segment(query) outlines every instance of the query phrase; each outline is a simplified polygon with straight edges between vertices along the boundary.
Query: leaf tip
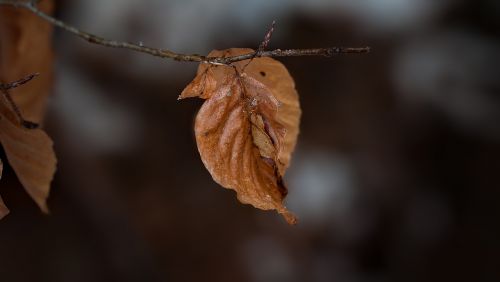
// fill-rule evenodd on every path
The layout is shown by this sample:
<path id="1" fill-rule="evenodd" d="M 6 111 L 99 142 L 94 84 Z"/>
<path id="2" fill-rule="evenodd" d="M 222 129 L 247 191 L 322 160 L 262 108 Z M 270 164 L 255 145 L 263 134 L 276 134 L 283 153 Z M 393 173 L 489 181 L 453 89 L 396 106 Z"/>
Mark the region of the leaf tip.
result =
<path id="1" fill-rule="evenodd" d="M 6 205 L 4 203 L 1 197 L 0 198 L 0 219 L 1 219 L 6 216 L 10 212 Z M 0 168 L 4 167 L 3 166 L 1 160 L 0 161 Z M 1 176 L 1 169 L 0 171 L 0 178 Z"/>
<path id="2" fill-rule="evenodd" d="M 298 218 L 292 213 L 287 210 L 284 211 L 279 213 L 284 217 L 284 218 L 289 225 L 296 225 L 298 222 Z"/>
<path id="3" fill-rule="evenodd" d="M 2 203 L 0 203 L 0 220 L 10 213 L 9 209 Z"/>
<path id="4" fill-rule="evenodd" d="M 50 213 L 50 211 L 46 202 L 44 201 L 43 203 L 39 203 L 39 207 L 42 212 L 43 213 L 47 215 L 51 214 Z"/>

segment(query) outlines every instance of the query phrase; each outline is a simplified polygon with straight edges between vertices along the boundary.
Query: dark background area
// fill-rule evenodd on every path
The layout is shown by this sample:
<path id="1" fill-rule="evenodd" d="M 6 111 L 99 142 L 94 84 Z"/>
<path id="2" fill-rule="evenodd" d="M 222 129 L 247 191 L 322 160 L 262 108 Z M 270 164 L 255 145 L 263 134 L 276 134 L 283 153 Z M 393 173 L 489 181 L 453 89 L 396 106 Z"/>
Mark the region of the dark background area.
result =
<path id="1" fill-rule="evenodd" d="M 132 52 L 91 45 L 61 31 L 56 30 L 56 86 L 49 105 L 46 129 L 54 140 L 59 162 L 49 201 L 51 216 L 43 215 L 17 181 L 12 170 L 6 166 L 1 184 L 2 197 L 12 212 L 0 222 L 0 281 L 389 281 L 500 281 L 500 81 L 499 77 L 500 53 L 500 2 L 494 0 L 472 1 L 388 0 L 366 1 L 152 1 L 92 1 L 58 1 L 57 17 L 103 37 L 136 42 L 186 53 L 201 53 L 233 47 L 257 47 L 273 18 L 278 23 L 269 48 L 301 48 L 335 46 L 371 46 L 371 54 L 316 58 L 280 58 L 295 79 L 303 111 L 298 146 L 285 179 L 290 190 L 286 206 L 300 217 L 298 226 L 289 226 L 275 212 L 264 212 L 238 202 L 234 192 L 222 188 L 213 181 L 200 160 L 193 135 L 193 120 L 202 100 L 175 100 L 195 74 L 197 64 L 163 60 Z"/>

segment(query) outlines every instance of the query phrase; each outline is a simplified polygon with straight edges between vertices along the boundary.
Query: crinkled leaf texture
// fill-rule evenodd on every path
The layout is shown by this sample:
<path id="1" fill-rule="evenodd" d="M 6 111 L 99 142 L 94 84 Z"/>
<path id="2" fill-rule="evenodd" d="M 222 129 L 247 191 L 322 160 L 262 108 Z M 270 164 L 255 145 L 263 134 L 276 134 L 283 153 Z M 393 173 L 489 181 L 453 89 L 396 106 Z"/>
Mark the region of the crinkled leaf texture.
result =
<path id="1" fill-rule="evenodd" d="M 296 224 L 296 218 L 283 204 L 287 191 L 282 179 L 289 164 L 297 140 L 301 112 L 298 97 L 293 80 L 286 68 L 279 62 L 271 58 L 256 58 L 246 67 L 248 60 L 235 63 L 234 67 L 205 64 L 200 64 L 196 78 L 184 89 L 179 98 L 196 97 L 206 99 L 197 115 L 195 123 L 195 134 L 199 152 L 203 162 L 215 181 L 224 187 L 235 190 L 240 201 L 263 210 L 276 210 L 291 224 Z M 212 51 L 209 56 L 232 56 L 254 52 L 250 49 L 233 48 L 221 51 Z"/>

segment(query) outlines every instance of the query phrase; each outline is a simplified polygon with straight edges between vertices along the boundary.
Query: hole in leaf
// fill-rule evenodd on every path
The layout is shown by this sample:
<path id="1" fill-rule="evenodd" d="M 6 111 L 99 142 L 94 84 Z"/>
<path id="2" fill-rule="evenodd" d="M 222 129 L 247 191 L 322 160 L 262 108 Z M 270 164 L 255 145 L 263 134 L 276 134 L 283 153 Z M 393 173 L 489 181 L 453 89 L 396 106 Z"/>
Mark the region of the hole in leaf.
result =
<path id="1" fill-rule="evenodd" d="M 266 76 L 266 73 L 264 71 L 260 71 L 260 75 L 264 77 Z"/>

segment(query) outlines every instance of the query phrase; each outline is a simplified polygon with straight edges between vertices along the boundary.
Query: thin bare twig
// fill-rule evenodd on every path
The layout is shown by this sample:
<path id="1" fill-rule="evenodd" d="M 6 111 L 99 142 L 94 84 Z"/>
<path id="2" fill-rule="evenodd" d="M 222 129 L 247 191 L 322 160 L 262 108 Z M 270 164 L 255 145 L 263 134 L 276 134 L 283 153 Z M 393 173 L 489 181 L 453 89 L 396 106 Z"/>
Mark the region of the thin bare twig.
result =
<path id="1" fill-rule="evenodd" d="M 263 52 L 267 47 L 271 39 L 275 26 L 275 20 L 273 20 L 273 21 L 263 40 L 259 46 L 256 52 L 253 53 L 253 55 L 249 61 L 242 67 L 242 72 L 244 72 L 244 71 L 249 64 L 250 64 L 257 55 Z"/>
<path id="2" fill-rule="evenodd" d="M 19 120 L 22 126 L 28 129 L 33 129 L 38 128 L 39 125 L 33 122 L 24 119 L 19 108 L 13 99 L 8 90 L 18 87 L 30 81 L 34 78 L 40 74 L 34 73 L 13 82 L 7 83 L 0 83 L 0 90 L 8 103 L 11 107 Z"/>
<path id="3" fill-rule="evenodd" d="M 167 58 L 185 62 L 198 62 L 228 65 L 232 63 L 257 57 L 282 57 L 305 56 L 321 56 L 330 57 L 338 54 L 351 53 L 366 53 L 370 51 L 369 47 L 350 48 L 340 47 L 305 49 L 289 49 L 283 50 L 279 49 L 268 51 L 258 50 L 247 54 L 229 57 L 211 57 L 195 54 L 186 54 L 178 53 L 168 50 L 144 46 L 143 44 L 137 44 L 106 39 L 79 29 L 55 18 L 38 9 L 36 5 L 37 1 L 5 0 L 0 0 L 0 5 L 6 5 L 26 9 L 48 22 L 73 34 L 91 43 L 109 47 L 127 49 L 148 54 L 162 58 Z M 272 29 L 268 33 L 270 38 Z M 266 33 L 266 38 L 269 36 Z"/>
<path id="4" fill-rule="evenodd" d="M 261 52 L 265 50 L 269 44 L 270 41 L 275 28 L 276 22 L 274 19 L 271 25 L 264 38 L 264 39 L 259 46 L 258 51 L 259 52 Z"/>
<path id="5" fill-rule="evenodd" d="M 16 81 L 8 83 L 0 83 L 0 89 L 3 90 L 7 90 L 15 88 L 20 86 L 30 81 L 34 78 L 40 74 L 38 73 L 34 73 L 20 79 Z"/>

